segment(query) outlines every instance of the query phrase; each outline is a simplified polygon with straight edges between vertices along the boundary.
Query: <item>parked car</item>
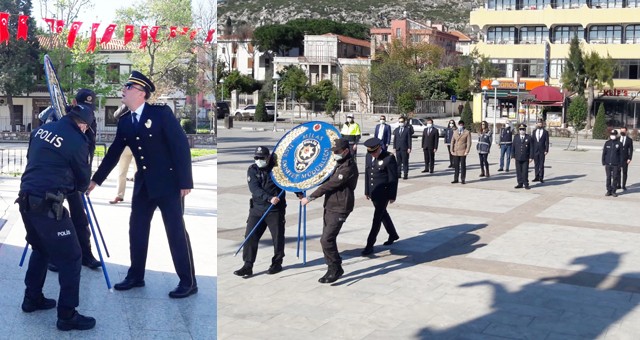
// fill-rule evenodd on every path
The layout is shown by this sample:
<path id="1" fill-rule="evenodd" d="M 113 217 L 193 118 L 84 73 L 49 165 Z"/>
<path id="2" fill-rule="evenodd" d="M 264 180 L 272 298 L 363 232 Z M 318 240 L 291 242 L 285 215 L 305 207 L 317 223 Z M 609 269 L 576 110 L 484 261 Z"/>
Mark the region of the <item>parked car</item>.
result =
<path id="1" fill-rule="evenodd" d="M 408 120 L 414 130 L 413 138 L 417 138 L 422 136 L 423 131 L 427 128 L 425 119 L 412 118 Z M 433 124 L 433 128 L 435 128 L 438 130 L 440 138 L 444 138 L 444 127 L 439 125 Z M 391 126 L 392 131 L 396 129 L 399 125 L 397 121 L 389 125 Z"/>
<path id="2" fill-rule="evenodd" d="M 248 105 L 243 108 L 237 110 L 234 114 L 234 118 L 237 120 L 253 120 L 255 115 L 256 105 Z M 275 109 L 274 105 L 265 105 L 268 117 L 272 120 L 275 113 Z"/>
<path id="3" fill-rule="evenodd" d="M 230 109 L 227 103 L 225 102 L 216 102 L 216 110 L 217 114 L 216 115 L 217 119 L 222 119 L 230 115 Z"/>

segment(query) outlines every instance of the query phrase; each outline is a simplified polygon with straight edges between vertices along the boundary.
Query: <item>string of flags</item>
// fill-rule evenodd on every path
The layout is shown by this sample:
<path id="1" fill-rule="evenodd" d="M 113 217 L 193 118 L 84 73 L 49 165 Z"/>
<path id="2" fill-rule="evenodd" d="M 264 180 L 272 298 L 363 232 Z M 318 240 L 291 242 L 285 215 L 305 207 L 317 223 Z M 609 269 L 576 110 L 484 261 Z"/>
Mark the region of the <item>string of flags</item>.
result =
<path id="1" fill-rule="evenodd" d="M 142 49 L 147 47 L 150 38 L 153 43 L 160 42 L 160 32 L 162 28 L 159 26 L 140 26 L 140 43 L 138 48 Z M 175 38 L 179 35 L 188 36 L 190 40 L 194 40 L 201 28 L 197 28 L 170 26 L 168 35 L 166 37 L 167 40 Z M 0 12 L 0 43 L 4 42 L 8 45 L 10 39 L 9 26 L 10 13 Z M 27 40 L 29 15 L 19 15 L 18 20 L 18 27 L 16 36 L 16 40 Z M 75 21 L 70 25 L 66 46 L 71 49 L 74 46 L 77 34 L 83 22 L 79 21 Z M 61 34 L 65 25 L 65 21 L 52 18 L 43 18 L 53 34 Z M 101 23 L 92 23 L 91 28 L 91 34 L 88 46 L 85 52 L 94 52 L 98 42 L 96 35 Z M 100 45 L 106 44 L 110 42 L 117 25 L 112 23 L 108 25 L 104 33 L 99 42 Z M 124 44 L 125 46 L 134 39 L 136 29 L 134 25 L 125 25 L 124 36 Z M 203 43 L 208 44 L 212 42 L 214 38 L 215 29 L 209 29 Z"/>

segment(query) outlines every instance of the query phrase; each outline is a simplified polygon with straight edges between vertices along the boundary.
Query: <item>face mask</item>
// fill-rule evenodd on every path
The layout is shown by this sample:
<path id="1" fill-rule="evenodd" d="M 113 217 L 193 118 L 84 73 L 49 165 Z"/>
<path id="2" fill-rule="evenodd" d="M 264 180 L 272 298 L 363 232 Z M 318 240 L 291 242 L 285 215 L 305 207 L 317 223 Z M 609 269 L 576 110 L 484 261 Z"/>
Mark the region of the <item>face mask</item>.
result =
<path id="1" fill-rule="evenodd" d="M 526 135 L 525 134 L 525 130 L 519 130 L 519 134 L 522 136 Z"/>
<path id="2" fill-rule="evenodd" d="M 352 124 L 353 120 L 352 118 L 348 118 L 347 120 L 350 124 L 351 122 Z"/>
<path id="3" fill-rule="evenodd" d="M 620 135 L 622 136 L 626 136 L 626 133 L 625 132 L 621 132 Z"/>
<path id="4" fill-rule="evenodd" d="M 461 133 L 464 129 L 464 126 L 460 125 L 462 126 L 459 126 L 459 130 Z"/>
<path id="5" fill-rule="evenodd" d="M 510 125 L 508 124 L 504 126 L 508 129 L 510 129 Z"/>
<path id="6" fill-rule="evenodd" d="M 263 168 L 267 166 L 267 161 L 263 159 L 257 159 L 256 161 L 255 159 L 255 163 L 259 168 Z"/>
<path id="7" fill-rule="evenodd" d="M 430 124 L 426 124 L 427 129 L 428 128 L 431 128 L 432 126 L 432 124 L 428 123 Z"/>
<path id="8" fill-rule="evenodd" d="M 385 124 L 386 121 L 384 120 L 380 120 L 380 124 Z"/>
<path id="9" fill-rule="evenodd" d="M 454 127 L 454 124 L 449 123 L 451 124 L 447 125 L 451 128 Z"/>
<path id="10" fill-rule="evenodd" d="M 611 135 L 610 138 L 611 140 L 615 140 L 616 138 L 616 136 L 615 135 Z"/>
<path id="11" fill-rule="evenodd" d="M 342 154 L 333 154 L 333 158 L 335 161 L 339 161 L 343 159 L 344 157 L 344 155 Z"/>
<path id="12" fill-rule="evenodd" d="M 399 126 L 402 127 L 406 124 L 403 122 L 399 122 Z"/>

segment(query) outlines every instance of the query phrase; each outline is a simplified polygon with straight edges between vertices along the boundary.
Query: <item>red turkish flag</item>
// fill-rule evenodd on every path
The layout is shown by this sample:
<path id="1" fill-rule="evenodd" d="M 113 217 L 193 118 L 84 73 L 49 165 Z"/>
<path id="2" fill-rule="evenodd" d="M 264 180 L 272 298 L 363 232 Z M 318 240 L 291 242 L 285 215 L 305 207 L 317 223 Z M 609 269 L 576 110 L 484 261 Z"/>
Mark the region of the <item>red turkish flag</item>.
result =
<path id="1" fill-rule="evenodd" d="M 62 20 L 57 20 L 56 23 L 56 33 L 62 33 L 64 26 L 64 21 Z"/>
<path id="2" fill-rule="evenodd" d="M 179 33 L 182 35 L 186 35 L 188 32 L 190 28 L 188 27 L 183 27 L 181 32 Z"/>
<path id="3" fill-rule="evenodd" d="M 170 32 L 169 37 L 171 38 L 175 38 L 177 35 L 177 27 L 175 26 L 171 26 L 170 28 Z"/>
<path id="4" fill-rule="evenodd" d="M 9 36 L 8 23 L 10 14 L 8 13 L 0 12 L 0 43 L 5 41 L 8 46 Z"/>
<path id="5" fill-rule="evenodd" d="M 56 20 L 51 18 L 43 18 L 43 19 L 49 26 L 52 33 L 55 33 L 56 29 L 55 28 Z"/>
<path id="6" fill-rule="evenodd" d="M 117 24 L 109 24 L 104 33 L 101 39 L 100 44 L 105 44 L 109 43 L 112 38 L 116 25 Z"/>
<path id="7" fill-rule="evenodd" d="M 17 40 L 24 39 L 22 40 L 27 40 L 28 30 L 28 22 L 29 16 L 25 15 L 20 15 L 19 18 L 17 34 Z"/>
<path id="8" fill-rule="evenodd" d="M 100 25 L 100 23 L 94 23 L 92 24 L 91 35 L 90 40 L 87 48 L 85 52 L 90 52 L 88 51 L 94 52 L 96 47 L 96 42 L 97 38 L 96 37 L 96 33 Z"/>
<path id="9" fill-rule="evenodd" d="M 141 26 L 141 41 L 139 47 L 140 48 L 146 48 L 147 44 L 148 34 L 148 26 Z"/>
<path id="10" fill-rule="evenodd" d="M 80 27 L 83 23 L 79 21 L 75 21 L 71 26 L 68 36 L 67 40 L 67 44 L 66 46 L 71 49 L 72 49 L 75 42 L 76 36 Z"/>
<path id="11" fill-rule="evenodd" d="M 132 25 L 126 25 L 125 27 L 124 40 L 124 44 L 125 46 L 133 39 L 134 35 L 134 26 Z"/>
<path id="12" fill-rule="evenodd" d="M 216 29 L 212 29 L 208 31 L 208 33 L 207 37 L 204 42 L 207 43 L 211 43 L 213 41 L 213 37 L 215 30 Z"/>
<path id="13" fill-rule="evenodd" d="M 156 43 L 160 42 L 161 41 L 157 40 L 157 35 L 160 27 L 158 26 L 152 26 L 150 30 L 149 34 L 151 37 L 153 42 Z"/>
<path id="14" fill-rule="evenodd" d="M 195 28 L 197 29 L 193 29 L 190 33 L 190 40 L 194 40 L 195 36 L 196 38 L 197 32 L 201 29 L 199 28 Z"/>

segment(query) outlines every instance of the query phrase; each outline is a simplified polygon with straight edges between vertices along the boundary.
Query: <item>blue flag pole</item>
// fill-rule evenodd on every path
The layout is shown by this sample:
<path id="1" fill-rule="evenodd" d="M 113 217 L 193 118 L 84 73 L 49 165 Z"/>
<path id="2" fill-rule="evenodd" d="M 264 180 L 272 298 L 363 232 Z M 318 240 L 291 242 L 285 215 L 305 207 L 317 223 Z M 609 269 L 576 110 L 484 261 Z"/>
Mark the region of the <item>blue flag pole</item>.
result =
<path id="1" fill-rule="evenodd" d="M 234 255 L 235 256 L 236 256 L 258 227 L 273 207 L 275 205 L 271 204 L 267 209 L 260 219 L 246 237 Z M 277 197 L 280 198 L 285 191 L 284 188 L 278 195 Z"/>
<path id="2" fill-rule="evenodd" d="M 296 257 L 299 258 L 300 247 L 301 235 L 302 214 L 302 204 L 303 203 L 299 202 L 299 206 L 298 225 L 297 244 L 297 248 Z"/>
<path id="3" fill-rule="evenodd" d="M 306 204 L 303 208 L 303 265 L 306 265 L 306 237 L 307 223 L 306 225 L 307 219 L 307 207 Z M 304 194 L 306 198 L 306 190 Z"/>
<path id="4" fill-rule="evenodd" d="M 81 194 L 85 211 L 87 215 L 89 224 L 91 228 L 91 231 L 93 235 L 95 244 L 97 249 L 103 272 L 106 282 L 108 289 L 110 290 L 112 289 L 109 277 L 99 244 L 95 231 L 92 219 L 88 207 L 86 198 L 84 194 Z"/>
<path id="5" fill-rule="evenodd" d="M 21 267 L 22 267 L 28 250 L 29 244 L 28 242 L 27 242 L 24 248 L 21 259 L 19 265 Z"/>
<path id="6" fill-rule="evenodd" d="M 107 257 L 110 257 L 110 255 L 107 247 L 97 219 L 91 200 L 89 196 L 86 196 L 87 201 L 90 208 L 97 228 Z"/>

